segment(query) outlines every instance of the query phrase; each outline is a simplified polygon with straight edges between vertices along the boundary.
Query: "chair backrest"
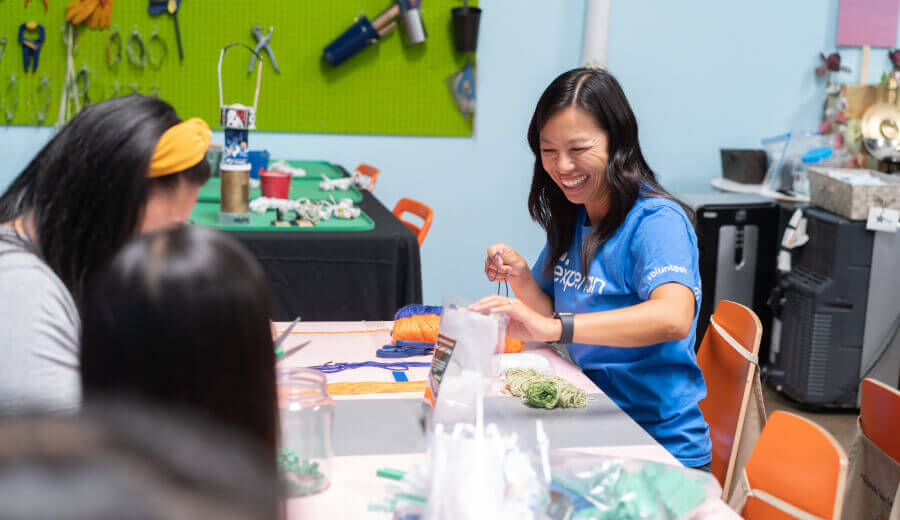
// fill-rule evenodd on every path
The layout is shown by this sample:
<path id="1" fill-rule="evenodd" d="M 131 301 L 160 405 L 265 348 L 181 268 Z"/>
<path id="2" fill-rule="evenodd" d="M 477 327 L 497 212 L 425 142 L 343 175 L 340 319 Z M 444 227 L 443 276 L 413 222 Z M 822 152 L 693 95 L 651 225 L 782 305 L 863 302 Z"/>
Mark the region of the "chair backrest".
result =
<path id="1" fill-rule="evenodd" d="M 833 437 L 816 423 L 787 412 L 777 411 L 770 416 L 754 449 L 746 468 L 747 478 L 751 491 L 741 513 L 747 520 L 781 518 L 807 518 L 840 519 L 842 510 L 847 474 L 847 458 L 844 451 Z"/>
<path id="2" fill-rule="evenodd" d="M 745 306 L 730 301 L 724 300 L 719 302 L 711 318 L 698 352 L 698 364 L 703 374 L 707 388 L 707 396 L 699 405 L 705 419 L 709 425 L 712 448 L 711 470 L 723 489 L 723 493 L 727 494 L 734 476 L 734 466 L 753 381 L 756 376 L 756 359 L 762 334 L 762 326 L 756 314 Z"/>
<path id="3" fill-rule="evenodd" d="M 394 216 L 400 220 L 416 234 L 420 246 L 421 246 L 431 226 L 433 218 L 433 211 L 426 205 L 420 202 L 407 198 L 402 198 L 397 203 L 392 212 Z M 421 218 L 425 222 L 420 227 L 402 218 L 403 214 L 409 212 Z"/>
<path id="4" fill-rule="evenodd" d="M 900 464 L 900 391 L 876 380 L 866 378 L 861 385 L 860 424 L 863 432 L 870 441 Z"/>
<path id="5" fill-rule="evenodd" d="M 378 168 L 368 164 L 363 163 L 358 166 L 355 171 L 369 178 L 369 188 L 368 188 L 370 192 L 374 190 L 380 170 Z"/>

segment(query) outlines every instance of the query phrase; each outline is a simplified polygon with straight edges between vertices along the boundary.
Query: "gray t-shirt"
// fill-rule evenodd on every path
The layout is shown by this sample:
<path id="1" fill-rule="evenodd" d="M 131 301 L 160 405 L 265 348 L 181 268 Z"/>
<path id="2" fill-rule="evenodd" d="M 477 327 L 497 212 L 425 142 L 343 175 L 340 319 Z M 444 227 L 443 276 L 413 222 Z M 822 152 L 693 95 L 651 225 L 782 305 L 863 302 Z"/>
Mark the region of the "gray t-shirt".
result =
<path id="1" fill-rule="evenodd" d="M 0 416 L 28 412 L 72 413 L 78 410 L 81 400 L 81 389 L 79 371 L 79 352 L 80 320 L 73 298 L 61 280 L 40 258 L 20 245 L 21 236 L 6 226 L 0 225 Z M 9 238 L 18 241 L 11 244 Z"/>

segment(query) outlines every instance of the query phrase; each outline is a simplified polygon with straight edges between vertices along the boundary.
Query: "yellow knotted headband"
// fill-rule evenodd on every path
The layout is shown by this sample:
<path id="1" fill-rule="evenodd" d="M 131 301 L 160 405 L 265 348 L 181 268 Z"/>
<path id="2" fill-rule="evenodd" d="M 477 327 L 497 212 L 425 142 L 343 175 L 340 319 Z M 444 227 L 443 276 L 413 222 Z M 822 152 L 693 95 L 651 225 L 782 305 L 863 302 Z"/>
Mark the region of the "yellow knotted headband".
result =
<path id="1" fill-rule="evenodd" d="M 197 118 L 192 118 L 170 128 L 160 137 L 153 154 L 147 177 L 152 178 L 159 177 L 183 171 L 199 163 L 204 158 L 212 137 L 210 129 L 204 120 Z"/>

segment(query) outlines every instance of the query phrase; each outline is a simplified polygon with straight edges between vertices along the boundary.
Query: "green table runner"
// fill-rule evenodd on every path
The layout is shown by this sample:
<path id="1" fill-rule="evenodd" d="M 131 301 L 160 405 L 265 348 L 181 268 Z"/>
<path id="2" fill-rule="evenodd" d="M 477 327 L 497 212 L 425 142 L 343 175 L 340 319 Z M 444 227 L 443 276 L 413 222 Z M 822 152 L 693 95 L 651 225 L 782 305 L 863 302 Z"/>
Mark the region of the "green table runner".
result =
<path id="1" fill-rule="evenodd" d="M 221 205 L 217 202 L 198 202 L 190 217 L 191 223 L 229 231 L 366 231 L 374 229 L 375 225 L 371 218 L 363 211 L 357 219 L 349 219 L 332 218 L 321 222 L 313 227 L 284 227 L 270 225 L 277 217 L 274 209 L 270 210 L 264 214 L 251 213 L 251 225 L 235 225 L 223 226 L 218 224 L 218 214 Z"/>

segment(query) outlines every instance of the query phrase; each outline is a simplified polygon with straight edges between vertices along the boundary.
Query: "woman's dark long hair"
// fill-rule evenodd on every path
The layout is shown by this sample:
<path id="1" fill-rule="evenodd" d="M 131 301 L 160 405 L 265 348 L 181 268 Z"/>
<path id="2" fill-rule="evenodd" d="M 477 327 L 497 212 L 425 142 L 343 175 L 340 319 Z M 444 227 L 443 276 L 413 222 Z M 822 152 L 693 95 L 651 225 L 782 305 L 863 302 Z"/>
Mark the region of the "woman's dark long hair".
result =
<path id="1" fill-rule="evenodd" d="M 242 520 L 272 520 L 282 518 L 277 472 L 273 470 L 270 457 L 238 435 L 229 434 L 220 427 L 179 412 L 130 401 L 103 402 L 92 405 L 77 416 L 22 416 L 0 420 L 0 519 L 28 519 L 155 520 L 165 518 L 192 518 Z"/>
<path id="2" fill-rule="evenodd" d="M 543 167 L 540 148 L 540 134 L 547 121 L 560 110 L 570 107 L 585 111 L 593 117 L 598 126 L 608 134 L 608 161 L 605 174 L 607 188 L 608 212 L 600 222 L 595 222 L 583 245 L 581 263 L 583 272 L 587 273 L 591 261 L 602 244 L 614 234 L 638 199 L 642 197 L 659 197 L 675 200 L 683 207 L 689 218 L 693 219 L 693 211 L 670 194 L 658 183 L 656 176 L 645 160 L 639 144 L 637 121 L 621 87 L 614 77 L 603 69 L 579 68 L 564 73 L 556 78 L 543 93 L 536 106 L 527 134 L 528 142 L 535 156 L 534 172 L 528 202 L 530 215 L 545 229 L 549 246 L 548 262 L 544 267 L 545 274 L 551 277 L 556 262 L 570 247 L 576 223 L 577 205 L 571 203 Z"/>
<path id="3" fill-rule="evenodd" d="M 70 121 L 32 160 L 0 197 L 0 222 L 6 222 L 33 211 L 32 223 L 36 233 L 35 251 L 59 277 L 70 291 L 76 304 L 81 307 L 89 283 L 108 263 L 116 252 L 134 235 L 149 196 L 157 189 L 174 190 L 183 179 L 198 185 L 205 183 L 210 174 L 206 159 L 182 172 L 153 179 L 145 178 L 156 144 L 165 131 L 181 121 L 171 105 L 154 97 L 136 95 L 112 99 L 86 108 Z"/>
<path id="4" fill-rule="evenodd" d="M 242 246 L 222 233 L 196 226 L 184 226 L 173 230 L 150 234 L 132 241 L 115 257 L 108 271 L 98 279 L 87 300 L 82 326 L 81 375 L 85 402 L 116 397 L 132 398 L 167 407 L 180 408 L 227 427 L 254 440 L 267 450 L 274 465 L 278 433 L 274 348 L 269 324 L 270 296 L 261 267 Z"/>

